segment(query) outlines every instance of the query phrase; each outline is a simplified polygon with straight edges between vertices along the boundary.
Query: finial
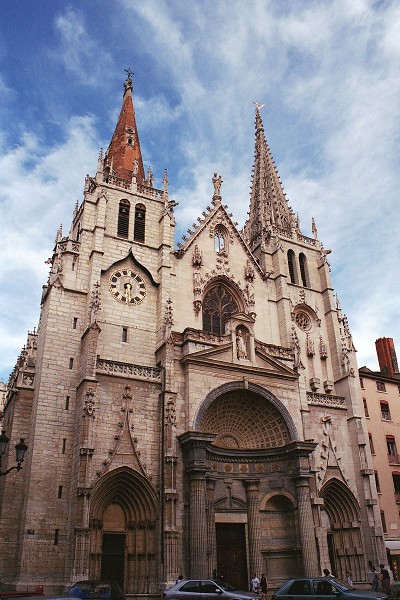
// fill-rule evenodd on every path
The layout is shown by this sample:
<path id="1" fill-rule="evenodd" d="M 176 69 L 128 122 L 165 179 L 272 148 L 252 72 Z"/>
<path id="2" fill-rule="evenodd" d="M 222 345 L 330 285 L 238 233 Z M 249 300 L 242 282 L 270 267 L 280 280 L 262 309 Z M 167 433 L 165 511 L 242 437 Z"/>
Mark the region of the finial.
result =
<path id="1" fill-rule="evenodd" d="M 127 78 L 126 81 L 128 81 L 132 82 L 132 75 L 134 74 L 132 70 L 129 67 L 128 69 L 124 69 L 127 74 Z"/>
<path id="2" fill-rule="evenodd" d="M 164 197 L 167 198 L 168 198 L 168 174 L 167 169 L 164 169 L 163 183 L 163 187 Z"/>
<path id="3" fill-rule="evenodd" d="M 132 79 L 133 71 L 129 68 L 124 70 L 127 74 L 127 77 L 125 82 L 124 83 L 124 96 L 128 90 L 132 92 L 132 87 L 133 87 L 132 83 Z"/>
<path id="4" fill-rule="evenodd" d="M 261 103 L 257 101 L 254 101 L 255 107 L 256 105 L 256 110 L 258 111 L 264 107 L 265 107 L 265 103 Z"/>

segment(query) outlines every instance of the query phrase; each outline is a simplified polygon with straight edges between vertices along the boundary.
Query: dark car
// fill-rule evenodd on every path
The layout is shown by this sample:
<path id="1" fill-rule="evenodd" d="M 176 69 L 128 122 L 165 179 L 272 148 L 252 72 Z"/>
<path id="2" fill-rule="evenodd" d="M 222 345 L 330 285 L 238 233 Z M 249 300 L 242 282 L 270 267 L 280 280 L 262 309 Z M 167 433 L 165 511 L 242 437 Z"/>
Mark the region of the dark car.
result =
<path id="1" fill-rule="evenodd" d="M 340 580 L 332 577 L 319 577 L 315 578 L 296 578 L 286 581 L 272 596 L 272 600 L 310 600 L 310 596 L 317 600 L 336 600 L 339 598 L 342 600 L 387 600 L 388 596 L 382 592 L 375 592 L 368 590 L 362 590 L 349 586 Z"/>
<path id="2" fill-rule="evenodd" d="M 63 595 L 48 597 L 46 597 L 46 600 L 64 600 L 67 598 L 77 598 L 85 600 L 125 600 L 125 597 L 118 583 L 113 581 L 93 580 L 84 580 L 76 583 Z"/>
<path id="3" fill-rule="evenodd" d="M 170 588 L 166 589 L 163 593 L 163 600 L 220 600 L 224 599 L 229 600 L 260 600 L 258 595 L 243 591 L 238 590 L 232 586 L 219 579 L 208 579 L 202 580 L 197 579 L 193 580 L 182 580 L 178 582 Z"/>

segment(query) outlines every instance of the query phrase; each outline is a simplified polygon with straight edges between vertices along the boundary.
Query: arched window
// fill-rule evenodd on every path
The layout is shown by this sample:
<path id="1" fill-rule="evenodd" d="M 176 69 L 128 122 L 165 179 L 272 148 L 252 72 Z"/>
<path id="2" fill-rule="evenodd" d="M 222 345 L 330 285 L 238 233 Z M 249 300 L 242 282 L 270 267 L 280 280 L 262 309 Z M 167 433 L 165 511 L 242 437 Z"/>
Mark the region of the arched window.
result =
<path id="1" fill-rule="evenodd" d="M 135 212 L 134 235 L 134 240 L 140 242 L 145 242 L 145 223 L 146 209 L 143 204 L 137 204 L 135 208 Z"/>
<path id="2" fill-rule="evenodd" d="M 227 233 L 223 227 L 218 226 L 215 230 L 214 237 L 214 248 L 216 253 L 219 254 L 226 254 L 227 252 L 227 246 L 226 241 L 227 237 Z"/>
<path id="3" fill-rule="evenodd" d="M 227 288 L 221 284 L 219 284 L 212 287 L 206 294 L 203 301 L 203 331 L 217 335 L 223 335 L 225 332 L 225 324 L 232 314 L 239 312 L 238 305 L 233 296 Z"/>
<path id="4" fill-rule="evenodd" d="M 128 238 L 129 230 L 129 225 L 130 203 L 126 200 L 121 200 L 119 205 L 118 222 L 117 234 L 119 237 Z"/>
<path id="5" fill-rule="evenodd" d="M 304 253 L 300 253 L 299 258 L 300 272 L 301 276 L 302 284 L 305 287 L 309 287 L 308 276 L 307 266 L 307 262 L 306 257 Z"/>
<path id="6" fill-rule="evenodd" d="M 288 266 L 290 279 L 291 283 L 297 284 L 298 282 L 296 264 L 296 260 L 295 256 L 294 251 L 290 249 L 287 254 Z"/>

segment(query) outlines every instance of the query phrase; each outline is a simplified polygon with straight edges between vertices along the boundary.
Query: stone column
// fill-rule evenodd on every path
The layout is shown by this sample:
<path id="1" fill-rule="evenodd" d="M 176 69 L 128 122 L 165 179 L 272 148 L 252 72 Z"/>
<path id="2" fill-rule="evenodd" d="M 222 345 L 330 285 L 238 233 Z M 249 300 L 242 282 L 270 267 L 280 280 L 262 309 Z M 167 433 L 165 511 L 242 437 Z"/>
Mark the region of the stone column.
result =
<path id="1" fill-rule="evenodd" d="M 190 474 L 190 534 L 189 538 L 190 556 L 190 578 L 205 578 L 208 576 L 207 561 L 207 530 L 206 507 L 206 495 L 205 472 L 195 472 Z"/>
<path id="2" fill-rule="evenodd" d="M 319 575 L 316 541 L 314 529 L 314 524 L 310 496 L 309 478 L 304 477 L 297 480 L 296 485 L 297 489 L 298 509 L 300 534 L 304 572 L 305 577 L 312 577 Z"/>
<path id="3" fill-rule="evenodd" d="M 215 438 L 215 434 L 210 434 L 193 431 L 189 431 L 178 437 L 182 448 L 185 471 L 185 476 L 189 481 L 189 531 L 185 534 L 189 551 L 189 564 L 190 570 L 188 578 L 205 578 L 209 576 L 207 559 L 208 543 L 207 506 L 206 473 L 210 470 L 207 458 L 207 448 Z"/>
<path id="4" fill-rule="evenodd" d="M 260 576 L 263 570 L 262 556 L 261 551 L 261 535 L 259 509 L 259 496 L 258 494 L 259 480 L 245 480 L 247 504 L 248 518 L 249 559 L 250 577 L 255 573 Z"/>
<path id="5" fill-rule="evenodd" d="M 214 499 L 215 483 L 215 479 L 208 477 L 206 481 L 207 493 L 207 513 L 208 535 L 208 547 L 207 551 L 208 563 L 208 570 L 207 577 L 211 577 L 213 570 L 217 568 L 217 557 L 216 534 Z"/>

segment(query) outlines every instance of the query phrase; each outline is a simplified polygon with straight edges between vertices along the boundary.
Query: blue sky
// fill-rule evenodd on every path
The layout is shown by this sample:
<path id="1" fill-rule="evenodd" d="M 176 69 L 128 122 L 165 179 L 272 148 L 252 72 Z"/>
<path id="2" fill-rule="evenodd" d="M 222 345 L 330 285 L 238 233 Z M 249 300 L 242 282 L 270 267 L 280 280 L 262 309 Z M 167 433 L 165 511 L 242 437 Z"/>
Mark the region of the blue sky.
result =
<path id="1" fill-rule="evenodd" d="M 171 196 L 180 203 L 175 213 L 182 234 L 211 201 L 213 172 L 222 173 L 222 197 L 241 227 L 247 214 L 254 147 L 254 101 L 266 102 L 262 114 L 266 135 L 292 208 L 299 213 L 303 234 L 311 235 L 311 218 L 315 217 L 321 242 L 330 250 L 333 286 L 348 317 L 361 365 L 377 368 L 374 343 L 377 337 L 393 337 L 400 353 L 399 287 L 399 221 L 400 7 L 398 1 L 346 0 L 271 1 L 265 0 L 100 0 L 84 2 L 1 0 L 0 61 L 0 376 L 6 381 L 30 330 L 37 325 L 42 284 L 47 281 L 49 258 L 60 222 L 67 233 L 75 201 L 81 201 L 85 173 L 95 174 L 99 147 L 108 147 L 121 104 L 125 67 L 134 70 L 134 101 L 144 163 L 152 166 L 156 187 L 161 187 L 164 168 L 168 169 Z"/>

